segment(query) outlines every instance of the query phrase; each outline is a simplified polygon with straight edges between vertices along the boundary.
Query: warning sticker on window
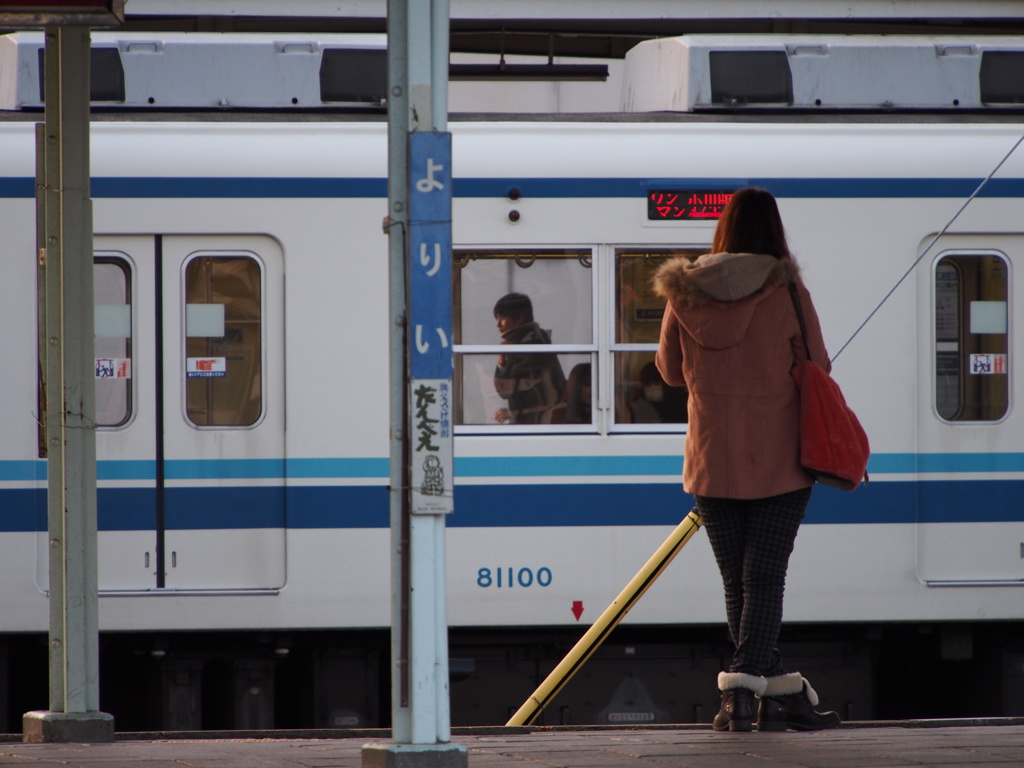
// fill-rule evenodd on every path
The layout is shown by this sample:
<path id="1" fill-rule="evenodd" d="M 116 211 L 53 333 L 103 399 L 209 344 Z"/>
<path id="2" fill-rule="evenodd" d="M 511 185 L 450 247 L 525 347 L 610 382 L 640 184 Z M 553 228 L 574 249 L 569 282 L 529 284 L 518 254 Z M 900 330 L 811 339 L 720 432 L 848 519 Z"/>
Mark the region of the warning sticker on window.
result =
<path id="1" fill-rule="evenodd" d="M 222 377 L 226 376 L 226 357 L 191 357 L 187 358 L 186 375 L 189 378 L 203 378 Z"/>
<path id="2" fill-rule="evenodd" d="M 1004 374 L 1007 372 L 1007 355 L 1003 354 L 970 354 L 970 373 L 977 375 Z"/>
<path id="3" fill-rule="evenodd" d="M 131 358 L 95 358 L 95 377 L 99 379 L 107 379 L 111 378 L 122 379 L 126 379 L 131 378 Z"/>

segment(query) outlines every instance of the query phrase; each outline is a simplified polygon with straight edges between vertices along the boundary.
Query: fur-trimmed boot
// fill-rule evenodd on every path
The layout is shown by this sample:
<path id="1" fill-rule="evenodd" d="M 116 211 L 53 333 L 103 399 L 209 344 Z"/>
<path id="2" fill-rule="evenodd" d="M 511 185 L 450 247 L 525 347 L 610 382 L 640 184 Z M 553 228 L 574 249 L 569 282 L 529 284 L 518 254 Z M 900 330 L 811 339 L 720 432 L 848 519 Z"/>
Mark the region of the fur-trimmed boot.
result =
<path id="1" fill-rule="evenodd" d="M 718 687 L 721 693 L 721 708 L 713 722 L 713 729 L 717 731 L 752 731 L 757 710 L 756 695 L 762 694 L 768 682 L 764 677 L 741 673 L 721 672 L 718 677 Z"/>
<path id="2" fill-rule="evenodd" d="M 756 723 L 759 731 L 784 731 L 788 728 L 805 731 L 826 729 L 838 726 L 841 721 L 839 716 L 835 711 L 819 712 L 814 709 L 819 703 L 818 696 L 807 680 L 799 672 L 767 678 L 767 684 L 761 696 Z"/>

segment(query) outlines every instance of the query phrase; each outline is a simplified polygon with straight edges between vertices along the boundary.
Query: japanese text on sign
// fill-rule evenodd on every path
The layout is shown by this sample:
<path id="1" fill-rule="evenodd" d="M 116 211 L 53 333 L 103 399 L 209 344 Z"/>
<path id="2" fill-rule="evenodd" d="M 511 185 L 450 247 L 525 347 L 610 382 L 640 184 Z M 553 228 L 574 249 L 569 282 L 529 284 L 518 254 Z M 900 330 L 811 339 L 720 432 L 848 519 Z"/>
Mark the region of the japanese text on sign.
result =
<path id="1" fill-rule="evenodd" d="M 409 136 L 409 286 L 410 360 L 409 420 L 411 467 L 411 513 L 424 515 L 448 514 L 453 511 L 452 371 L 451 294 L 451 135 L 438 132 L 415 132 Z"/>
<path id="2" fill-rule="evenodd" d="M 412 377 L 425 379 L 450 378 L 452 371 L 451 322 L 451 136 L 446 133 L 414 133 L 410 137 L 410 321 L 412 331 L 411 368 Z"/>
<path id="3" fill-rule="evenodd" d="M 452 480 L 451 382 L 447 380 L 413 380 L 410 394 L 413 432 L 412 457 L 412 514 L 447 514 L 453 511 Z"/>
<path id="4" fill-rule="evenodd" d="M 720 218 L 725 207 L 733 195 L 732 191 L 655 190 L 648 193 L 648 219 L 662 221 L 679 221 L 716 219 Z"/>

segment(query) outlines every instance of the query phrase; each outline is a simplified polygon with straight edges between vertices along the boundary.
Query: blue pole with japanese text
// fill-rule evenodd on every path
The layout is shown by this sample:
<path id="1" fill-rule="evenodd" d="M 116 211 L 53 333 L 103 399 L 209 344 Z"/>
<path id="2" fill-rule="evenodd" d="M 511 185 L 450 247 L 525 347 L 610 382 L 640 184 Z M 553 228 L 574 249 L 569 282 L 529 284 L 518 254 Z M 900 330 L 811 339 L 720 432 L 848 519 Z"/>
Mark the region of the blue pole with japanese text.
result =
<path id="1" fill-rule="evenodd" d="M 446 514 L 452 511 L 452 454 L 451 237 L 451 135 L 445 132 L 413 132 L 409 137 L 410 199 L 409 245 L 409 345 L 411 380 L 411 429 L 412 514 Z"/>
<path id="2" fill-rule="evenodd" d="M 403 766 L 422 752 L 424 765 L 465 766 L 466 749 L 450 742 L 450 719 L 445 572 L 445 520 L 453 510 L 451 200 L 451 137 L 447 132 L 448 0 L 388 0 L 389 85 L 389 211 L 384 225 L 390 242 L 391 384 L 392 730 L 395 746 L 364 746 L 364 765 L 380 765 L 380 750 L 402 751 Z"/>

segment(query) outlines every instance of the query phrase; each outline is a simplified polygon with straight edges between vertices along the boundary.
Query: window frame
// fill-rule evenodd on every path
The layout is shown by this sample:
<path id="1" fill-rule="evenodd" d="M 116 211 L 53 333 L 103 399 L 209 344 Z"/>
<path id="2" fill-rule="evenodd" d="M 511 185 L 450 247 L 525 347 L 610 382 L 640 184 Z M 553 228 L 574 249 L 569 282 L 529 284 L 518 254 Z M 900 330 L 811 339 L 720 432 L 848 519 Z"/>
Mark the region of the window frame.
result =
<path id="1" fill-rule="evenodd" d="M 607 411 L 607 434 L 687 434 L 689 424 L 685 422 L 617 422 L 615 410 L 617 393 L 615 377 L 616 356 L 634 353 L 656 353 L 659 346 L 658 342 L 645 343 L 621 342 L 616 339 L 616 331 L 619 318 L 617 313 L 619 293 L 618 277 L 619 253 L 646 251 L 652 253 L 663 253 L 667 256 L 691 254 L 695 257 L 708 252 L 709 244 L 693 244 L 689 245 L 657 243 L 636 245 L 622 244 L 606 244 L 605 262 L 610 273 L 605 280 L 607 310 L 605 316 L 607 340 L 607 356 L 601 370 L 608 373 L 607 383 L 610 400 Z"/>
<path id="2" fill-rule="evenodd" d="M 589 252 L 591 273 L 590 288 L 590 343 L 516 344 L 516 351 L 525 354 L 533 353 L 552 354 L 565 355 L 589 355 L 592 369 L 596 364 L 601 371 L 598 359 L 600 346 L 599 309 L 598 246 L 582 244 L 537 245 L 523 244 L 471 245 L 460 244 L 453 248 L 453 261 L 463 252 L 527 253 L 548 252 Z M 470 435 L 592 434 L 598 434 L 600 430 L 600 389 L 596 377 L 592 377 L 592 397 L 591 422 L 587 424 L 453 424 L 455 436 Z M 470 356 L 496 355 L 508 352 L 508 345 L 497 344 L 469 344 L 454 344 L 453 384 L 458 396 L 462 397 L 461 383 L 458 379 L 459 359 Z M 453 289 L 454 285 L 454 271 L 460 268 L 453 263 Z M 568 380 L 570 371 L 562 370 Z"/>
<path id="3" fill-rule="evenodd" d="M 176 366 L 181 382 L 180 408 L 183 421 L 190 428 L 202 431 L 243 431 L 257 429 L 266 418 L 268 403 L 266 387 L 267 383 L 267 286 L 268 269 L 265 261 L 255 251 L 241 250 L 204 249 L 191 252 L 181 262 L 179 273 L 179 291 L 177 301 L 179 312 L 179 331 L 178 360 Z M 187 337 L 187 273 L 189 265 L 198 258 L 249 258 L 258 265 L 260 280 L 260 414 L 252 423 L 240 425 L 200 425 L 192 421 L 188 414 Z"/>
<path id="4" fill-rule="evenodd" d="M 620 253 L 644 251 L 670 256 L 689 254 L 696 256 L 708 252 L 708 242 L 688 243 L 607 243 L 543 245 L 518 244 L 458 245 L 453 248 L 453 258 L 464 252 L 494 252 L 507 254 L 546 251 L 589 251 L 591 255 L 591 302 L 592 342 L 588 344 L 521 345 L 517 349 L 525 353 L 547 353 L 589 355 L 592 368 L 592 418 L 590 424 L 555 424 L 533 425 L 492 424 L 455 424 L 455 436 L 480 435 L 573 435 L 686 434 L 688 426 L 685 422 L 657 423 L 616 423 L 616 363 L 619 356 L 638 352 L 652 354 L 658 350 L 658 342 L 638 343 L 617 341 L 618 257 Z M 457 392 L 462 397 L 459 359 L 471 355 L 495 355 L 508 351 L 508 346 L 499 344 L 460 344 L 452 345 L 456 360 L 453 372 Z"/>
<path id="5" fill-rule="evenodd" d="M 117 263 L 127 275 L 126 287 L 130 317 L 129 356 L 132 368 L 131 375 L 128 379 L 127 396 L 128 415 L 124 421 L 117 424 L 100 424 L 98 413 L 96 417 L 96 430 L 103 432 L 115 432 L 124 430 L 130 427 L 136 419 L 138 398 L 136 354 L 138 337 L 138 316 L 137 287 L 138 271 L 132 258 L 126 252 L 114 250 L 98 250 L 93 252 L 93 267 L 101 263 Z M 93 303 L 95 308 L 95 286 Z M 95 358 L 95 340 L 93 357 Z"/>
<path id="6" fill-rule="evenodd" d="M 943 251 L 936 256 L 931 265 L 929 293 L 930 302 L 929 359 L 931 386 L 930 390 L 931 412 L 941 423 L 951 426 L 983 426 L 1000 424 L 1008 419 L 1013 409 L 1013 357 L 1012 353 L 1013 315 L 1013 278 L 1012 261 L 1004 251 L 992 248 L 978 248 L 972 249 L 960 247 Z M 945 417 L 939 410 L 938 386 L 939 382 L 938 359 L 940 340 L 938 336 L 938 304 L 937 279 L 939 266 L 946 260 L 966 257 L 992 257 L 1000 260 L 1006 272 L 1005 300 L 1007 312 L 1006 322 L 1007 370 L 1004 374 L 1007 378 L 1005 409 L 997 419 L 961 419 Z M 962 311 L 965 301 L 961 284 L 957 297 L 958 320 L 961 325 L 970 321 L 969 317 Z M 962 367 L 960 371 L 961 392 L 959 409 L 963 407 L 962 383 L 965 375 Z M 958 364 L 963 363 L 963 354 L 971 354 L 967 351 L 959 352 Z"/>

